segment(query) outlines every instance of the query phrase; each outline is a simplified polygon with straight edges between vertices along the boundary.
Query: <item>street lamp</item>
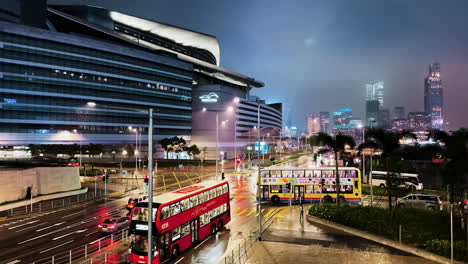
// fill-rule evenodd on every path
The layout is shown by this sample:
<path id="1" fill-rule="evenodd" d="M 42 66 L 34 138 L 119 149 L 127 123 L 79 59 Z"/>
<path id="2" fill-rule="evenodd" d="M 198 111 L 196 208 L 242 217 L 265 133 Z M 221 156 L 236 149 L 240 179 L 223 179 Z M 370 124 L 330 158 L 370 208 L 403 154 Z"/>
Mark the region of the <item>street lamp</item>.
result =
<path id="1" fill-rule="evenodd" d="M 82 165 L 82 146 L 81 135 L 78 135 L 79 137 L 80 154 L 79 163 L 80 168 Z M 73 129 L 73 131 L 75 134 L 79 134 L 78 133 L 77 129 Z"/>
<path id="2" fill-rule="evenodd" d="M 215 153 L 216 163 L 216 172 L 215 176 L 217 180 L 218 178 L 218 163 L 219 155 L 220 155 L 218 151 L 219 137 L 219 113 L 222 112 L 233 112 L 234 108 L 231 106 L 227 106 L 229 107 L 225 110 L 209 110 L 205 107 L 202 108 L 202 112 L 215 112 L 216 114 L 216 149 Z M 222 125 L 223 125 L 228 121 L 224 120 L 222 121 Z"/>
<path id="3" fill-rule="evenodd" d="M 359 123 L 358 128 L 362 129 L 362 143 L 366 142 L 365 141 L 365 128 L 361 123 L 360 125 Z M 365 155 L 364 150 L 362 154 L 362 158 L 363 178 L 365 175 Z"/>
<path id="4" fill-rule="evenodd" d="M 144 113 L 148 114 L 148 155 L 149 159 L 148 162 L 148 169 L 149 173 L 148 177 L 149 179 L 148 186 L 149 184 L 148 195 L 148 240 L 148 260 L 150 264 L 153 258 L 152 241 L 152 226 L 153 218 L 152 220 L 153 214 L 152 215 L 153 207 L 153 126 L 153 107 L 146 110 L 129 108 L 121 107 L 116 107 L 106 106 L 106 108 L 111 108 L 121 110 L 126 110 Z M 88 102 L 87 105 L 89 107 L 95 107 L 97 103 L 93 102 Z"/>

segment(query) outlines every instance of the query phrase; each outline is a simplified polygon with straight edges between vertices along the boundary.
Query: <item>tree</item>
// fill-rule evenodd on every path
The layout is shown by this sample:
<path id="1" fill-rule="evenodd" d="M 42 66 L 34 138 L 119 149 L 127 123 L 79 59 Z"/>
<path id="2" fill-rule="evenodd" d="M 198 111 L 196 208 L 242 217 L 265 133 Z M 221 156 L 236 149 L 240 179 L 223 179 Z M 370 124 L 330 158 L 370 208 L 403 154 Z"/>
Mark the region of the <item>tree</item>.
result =
<path id="1" fill-rule="evenodd" d="M 440 169 L 441 174 L 443 175 L 444 181 L 449 186 L 450 202 L 454 203 L 455 186 L 464 186 L 465 182 L 465 175 L 468 170 L 468 130 L 464 128 L 448 133 L 444 131 L 432 131 L 431 135 L 437 142 L 443 143 L 441 155 L 443 159 Z"/>
<path id="2" fill-rule="evenodd" d="M 402 167 L 401 165 L 392 163 L 401 160 L 400 140 L 404 138 L 415 138 L 414 134 L 407 130 L 398 133 L 394 133 L 383 129 L 369 129 L 366 134 L 365 142 L 359 146 L 360 149 L 364 148 L 369 147 L 376 149 L 380 149 L 382 152 L 381 157 L 384 162 L 385 170 L 386 168 L 387 173 L 385 177 L 387 183 L 386 186 L 388 194 L 388 202 L 389 210 L 392 210 L 392 196 L 398 185 L 398 176 L 401 171 L 397 171 Z"/>
<path id="3" fill-rule="evenodd" d="M 186 148 L 184 149 L 189 155 L 193 157 L 195 155 L 197 155 L 201 153 L 201 152 L 198 147 L 197 145 L 192 145 L 188 147 L 184 147 Z"/>
<path id="4" fill-rule="evenodd" d="M 166 152 L 166 159 L 168 159 L 168 156 L 169 152 L 173 152 L 178 153 L 183 152 L 186 145 L 186 141 L 181 137 L 180 138 L 175 136 L 176 137 L 169 138 L 165 138 L 160 141 L 160 143 L 162 146 L 162 147 Z"/>
<path id="5" fill-rule="evenodd" d="M 329 149 L 322 150 L 322 152 L 326 151 L 333 152 L 335 157 L 336 177 L 336 182 L 335 180 L 337 196 L 336 200 L 338 205 L 340 204 L 341 200 L 339 195 L 340 187 L 339 181 L 338 160 L 338 154 L 343 154 L 346 146 L 348 145 L 349 147 L 354 148 L 355 144 L 354 139 L 350 136 L 339 133 L 334 137 L 322 132 L 320 132 L 317 137 L 317 142 L 321 145 L 327 147 Z"/>

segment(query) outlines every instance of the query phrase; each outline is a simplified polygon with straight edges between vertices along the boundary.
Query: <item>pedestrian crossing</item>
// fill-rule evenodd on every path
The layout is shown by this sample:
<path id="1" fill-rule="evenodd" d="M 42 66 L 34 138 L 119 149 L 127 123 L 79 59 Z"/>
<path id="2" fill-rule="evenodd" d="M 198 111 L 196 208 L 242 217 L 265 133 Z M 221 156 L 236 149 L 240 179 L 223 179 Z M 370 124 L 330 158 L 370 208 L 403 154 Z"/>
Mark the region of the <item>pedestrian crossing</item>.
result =
<path id="1" fill-rule="evenodd" d="M 248 217 L 252 215 L 253 216 L 258 217 L 259 214 L 257 209 L 247 208 L 243 208 L 237 207 L 239 208 L 234 208 L 231 212 L 232 215 L 243 216 Z M 261 211 L 260 211 L 263 217 L 269 217 L 273 215 L 281 212 L 283 208 L 272 208 L 270 209 L 261 209 Z"/>

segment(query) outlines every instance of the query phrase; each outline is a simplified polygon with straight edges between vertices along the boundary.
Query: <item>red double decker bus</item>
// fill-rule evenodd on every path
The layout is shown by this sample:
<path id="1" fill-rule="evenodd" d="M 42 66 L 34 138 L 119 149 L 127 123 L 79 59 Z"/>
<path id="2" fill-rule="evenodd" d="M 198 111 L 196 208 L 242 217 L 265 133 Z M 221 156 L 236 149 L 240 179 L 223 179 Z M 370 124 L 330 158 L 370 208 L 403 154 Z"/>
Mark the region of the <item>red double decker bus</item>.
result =
<path id="1" fill-rule="evenodd" d="M 228 181 L 203 181 L 205 182 L 193 185 L 168 193 L 163 194 L 155 197 L 153 201 L 153 223 L 152 242 L 154 255 L 153 264 L 159 264 L 173 258 L 205 238 L 223 228 L 230 220 L 230 199 Z M 130 261 L 133 263 L 148 263 L 148 202 L 140 202 L 135 205 L 130 216 L 130 233 L 136 236 L 130 246 Z"/>

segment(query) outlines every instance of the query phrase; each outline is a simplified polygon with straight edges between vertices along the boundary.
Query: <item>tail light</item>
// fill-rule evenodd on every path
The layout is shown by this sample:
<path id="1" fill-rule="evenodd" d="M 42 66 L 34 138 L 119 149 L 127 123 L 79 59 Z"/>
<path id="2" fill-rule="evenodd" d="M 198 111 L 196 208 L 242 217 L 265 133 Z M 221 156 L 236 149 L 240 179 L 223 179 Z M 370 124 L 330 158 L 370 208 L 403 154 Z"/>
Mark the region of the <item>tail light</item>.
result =
<path id="1" fill-rule="evenodd" d="M 114 229 L 115 227 L 115 225 L 110 225 L 108 226 L 110 229 Z"/>
<path id="2" fill-rule="evenodd" d="M 100 224 L 99 223 L 98 228 L 102 228 L 102 225 Z"/>

